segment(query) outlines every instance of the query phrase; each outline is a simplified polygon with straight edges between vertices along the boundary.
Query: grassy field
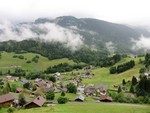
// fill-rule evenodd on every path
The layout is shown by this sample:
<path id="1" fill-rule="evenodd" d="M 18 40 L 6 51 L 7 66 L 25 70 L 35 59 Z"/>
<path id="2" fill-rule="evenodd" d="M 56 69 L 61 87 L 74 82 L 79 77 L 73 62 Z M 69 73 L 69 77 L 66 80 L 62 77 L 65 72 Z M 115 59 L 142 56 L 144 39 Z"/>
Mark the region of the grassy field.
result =
<path id="1" fill-rule="evenodd" d="M 95 74 L 93 78 L 91 79 L 85 79 L 82 81 L 86 84 L 90 83 L 97 84 L 107 84 L 109 87 L 110 88 L 114 87 L 112 86 L 116 84 L 121 84 L 122 80 L 125 79 L 126 81 L 131 80 L 133 76 L 134 76 L 138 77 L 139 75 L 139 69 L 144 66 L 141 64 L 139 64 L 139 58 L 134 58 L 135 63 L 136 63 L 135 67 L 129 70 L 119 74 L 110 74 L 109 71 L 109 67 L 107 68 L 98 68 L 94 70 L 93 71 L 94 75 Z M 128 58 L 124 59 L 118 63 L 117 62 L 116 66 L 129 61 L 131 60 L 131 58 Z"/>
<path id="2" fill-rule="evenodd" d="M 41 71 L 46 69 L 47 67 L 56 65 L 62 63 L 67 63 L 71 65 L 75 64 L 74 63 L 73 61 L 66 58 L 61 59 L 51 60 L 51 61 L 47 59 L 48 58 L 42 56 L 38 54 L 31 53 L 19 54 L 12 53 L 2 52 L 2 58 L 0 60 L 0 70 L 4 71 L 8 71 L 6 70 L 11 69 L 10 66 L 12 65 L 16 66 L 20 66 L 22 69 L 36 71 Z M 40 57 L 38 63 L 33 63 L 35 62 L 29 63 L 25 63 L 29 60 L 31 61 L 33 57 L 35 57 L 37 54 Z M 20 56 L 18 55 L 23 55 L 25 59 L 13 58 L 14 55 Z"/>
<path id="3" fill-rule="evenodd" d="M 85 103 L 87 104 L 79 103 L 67 103 L 69 104 L 60 105 L 56 105 L 52 107 L 46 107 L 30 109 L 22 110 L 17 110 L 13 113 L 150 113 L 150 106 L 140 105 L 125 104 L 109 103 Z M 7 113 L 6 110 L 8 109 L 1 109 L 0 113 Z"/>

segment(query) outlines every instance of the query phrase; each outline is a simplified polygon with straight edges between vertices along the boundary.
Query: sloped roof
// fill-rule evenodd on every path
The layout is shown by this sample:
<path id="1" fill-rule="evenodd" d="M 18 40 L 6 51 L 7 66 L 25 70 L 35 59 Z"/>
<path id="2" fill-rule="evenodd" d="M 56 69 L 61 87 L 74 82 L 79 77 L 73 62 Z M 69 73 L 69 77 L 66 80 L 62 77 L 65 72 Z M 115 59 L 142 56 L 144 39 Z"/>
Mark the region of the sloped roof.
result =
<path id="1" fill-rule="evenodd" d="M 109 100 L 107 101 L 112 101 L 112 97 L 105 95 L 101 95 L 100 97 L 100 101 Z"/>
<path id="2" fill-rule="evenodd" d="M 82 95 L 80 95 L 76 97 L 75 100 L 79 99 L 83 101 L 84 101 L 85 97 Z"/>
<path id="3" fill-rule="evenodd" d="M 22 90 L 22 88 L 17 88 L 16 90 L 19 92 L 23 91 Z"/>
<path id="4" fill-rule="evenodd" d="M 42 96 L 39 96 L 37 97 L 29 103 L 26 105 L 28 105 L 33 102 L 34 103 L 40 107 L 46 102 L 46 98 L 45 100 Z"/>
<path id="5" fill-rule="evenodd" d="M 0 98 L 0 103 L 3 103 L 9 101 L 14 100 L 14 98 L 12 94 L 3 94 L 5 95 L 1 95 Z"/>

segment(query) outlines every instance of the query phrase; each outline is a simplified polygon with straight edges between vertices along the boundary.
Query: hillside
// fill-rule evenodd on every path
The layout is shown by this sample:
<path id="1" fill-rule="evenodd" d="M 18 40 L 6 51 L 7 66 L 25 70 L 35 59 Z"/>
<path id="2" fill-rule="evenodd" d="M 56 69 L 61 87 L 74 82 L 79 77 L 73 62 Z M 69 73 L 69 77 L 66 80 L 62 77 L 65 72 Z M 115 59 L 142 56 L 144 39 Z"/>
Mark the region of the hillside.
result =
<path id="1" fill-rule="evenodd" d="M 86 79 L 85 78 L 84 83 L 89 84 L 87 83 L 100 84 L 107 84 L 109 88 L 113 88 L 113 85 L 120 85 L 123 79 L 127 80 L 125 81 L 131 80 L 133 76 L 139 77 L 139 69 L 144 66 L 141 64 L 139 64 L 139 59 L 144 59 L 142 58 L 135 58 L 132 60 L 134 60 L 136 64 L 134 68 L 130 69 L 129 70 L 122 73 L 116 74 L 110 74 L 109 72 L 109 68 L 111 67 L 102 68 L 98 68 L 92 71 L 95 74 L 93 78 L 91 79 Z M 133 58 L 126 58 L 124 59 L 123 59 L 119 62 L 116 64 L 115 64 L 116 66 L 120 64 L 122 64 L 126 62 L 131 60 Z"/>
<path id="2" fill-rule="evenodd" d="M 131 27 L 121 24 L 113 23 L 105 21 L 92 18 L 78 18 L 71 16 L 62 16 L 54 19 L 42 18 L 37 19 L 33 22 L 27 23 L 29 22 L 20 23 L 15 25 L 7 26 L 3 25 L 6 27 L 0 29 L 0 40 L 1 42 L 5 41 L 14 40 L 20 41 L 32 39 L 39 40 L 37 41 L 43 42 L 50 43 L 52 46 L 54 42 L 62 43 L 60 45 L 72 51 L 78 50 L 83 47 L 87 47 L 92 49 L 94 50 L 98 50 L 102 52 L 117 53 L 143 53 L 143 48 L 141 47 L 137 47 L 140 49 L 131 49 L 136 46 L 136 41 L 138 41 L 142 34 L 145 38 L 150 36 L 150 32 L 145 29 L 141 28 L 135 28 Z M 14 42 L 10 44 L 13 46 Z M 60 49 L 59 46 L 57 49 L 61 50 Z M 41 49 L 43 48 L 39 48 L 37 49 Z M 49 47 L 51 47 L 50 44 Z"/>
<path id="3" fill-rule="evenodd" d="M 1 53 L 2 57 L 0 60 L 0 70 L 3 72 L 7 72 L 8 70 L 12 70 L 16 68 L 16 66 L 22 69 L 30 71 L 42 71 L 46 70 L 49 66 L 52 66 L 57 65 L 61 63 L 67 63 L 71 65 L 76 64 L 73 61 L 66 58 L 53 60 L 49 60 L 45 57 L 42 56 L 38 54 L 30 53 L 19 54 L 4 52 Z M 102 67 L 97 67 L 96 69 L 92 70 L 92 72 L 94 75 L 92 79 L 83 79 L 83 83 L 87 84 L 91 83 L 92 84 L 106 84 L 110 87 L 108 88 L 113 88 L 113 84 L 114 85 L 122 84 L 121 83 L 124 78 L 126 81 L 131 80 L 132 76 L 139 76 L 139 70 L 142 66 L 143 68 L 143 64 L 139 64 L 139 59 L 145 59 L 142 57 L 138 57 L 133 59 L 135 62 L 136 63 L 135 67 L 122 73 L 118 74 L 110 74 L 109 72 L 109 68 L 111 67 L 106 67 L 100 68 Z M 122 60 L 115 64 L 116 66 L 122 64 L 131 60 L 132 60 L 132 58 L 123 58 Z M 39 59 L 37 63 L 33 62 L 29 63 L 27 63 L 28 59 L 30 61 L 32 61 L 32 57 L 33 59 L 37 54 L 39 57 Z M 20 55 L 24 56 L 24 59 L 14 58 L 12 57 L 15 55 L 20 56 Z M 68 78 L 68 79 L 72 77 L 73 76 L 69 74 L 73 72 L 68 72 L 66 78 Z M 75 73 L 79 73 L 83 72 L 83 70 L 80 70 L 76 71 L 72 71 Z"/>
<path id="4" fill-rule="evenodd" d="M 128 26 L 122 24 L 118 24 L 105 21 L 91 18 L 76 18 L 72 16 L 61 16 L 63 17 L 58 17 L 55 19 L 54 20 L 50 20 L 45 18 L 40 18 L 36 20 L 35 19 L 35 24 L 53 23 L 67 29 L 71 30 L 77 34 L 81 35 L 84 38 L 82 39 L 84 43 L 85 44 L 93 48 L 104 50 L 108 49 L 109 50 L 111 48 L 112 51 L 109 51 L 110 52 L 114 51 L 115 52 L 120 52 L 124 53 L 125 52 L 132 53 L 137 52 L 131 48 L 135 45 L 134 44 L 132 41 L 133 40 L 137 40 L 139 39 L 141 35 L 148 37 L 150 36 L 150 32 L 149 32 L 145 29 L 136 28 L 132 28 Z M 109 48 L 107 45 L 109 45 L 110 44 Z"/>
<path id="5" fill-rule="evenodd" d="M 67 63 L 71 65 L 76 64 L 73 61 L 66 58 L 54 60 L 47 60 L 49 59 L 38 54 L 30 53 L 19 54 L 11 53 L 3 52 L 1 53 L 0 66 L 0 70 L 4 72 L 10 69 L 15 69 L 16 67 L 16 66 L 25 70 L 34 71 L 43 71 L 50 66 L 52 66 L 62 63 Z M 37 54 L 39 57 L 39 59 L 37 63 L 33 62 L 29 63 L 25 63 L 29 60 L 30 61 L 32 61 L 32 57 L 33 59 Z M 12 57 L 15 55 L 20 56 L 20 55 L 24 56 L 24 59 L 14 58 Z"/>

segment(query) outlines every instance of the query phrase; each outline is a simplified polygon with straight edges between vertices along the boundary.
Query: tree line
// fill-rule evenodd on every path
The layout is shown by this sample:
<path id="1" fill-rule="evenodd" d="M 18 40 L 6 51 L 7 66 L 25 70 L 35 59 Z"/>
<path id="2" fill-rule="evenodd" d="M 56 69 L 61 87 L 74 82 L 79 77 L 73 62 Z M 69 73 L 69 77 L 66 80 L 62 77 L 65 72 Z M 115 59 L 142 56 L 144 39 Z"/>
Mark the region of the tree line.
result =
<path id="1" fill-rule="evenodd" d="M 85 64 L 78 64 L 70 65 L 67 63 L 60 63 L 60 64 L 53 66 L 48 67 L 45 71 L 46 74 L 54 73 L 59 72 L 67 72 L 71 71 L 75 69 L 81 69 L 87 65 Z"/>
<path id="2" fill-rule="evenodd" d="M 109 71 L 110 71 L 110 74 L 120 73 L 132 68 L 136 65 L 135 64 L 134 60 L 132 60 L 130 61 L 120 65 L 111 67 Z"/>
<path id="3" fill-rule="evenodd" d="M 71 51 L 70 49 L 65 47 L 62 43 L 57 42 L 53 42 L 49 43 L 36 40 L 29 39 L 31 40 L 24 40 L 19 42 L 13 41 L 0 42 L 0 51 L 13 52 L 17 53 L 18 54 L 22 53 L 29 52 L 37 53 L 48 58 L 50 60 L 63 58 L 67 58 L 71 59 L 75 62 L 78 63 L 83 62 L 89 64 L 91 64 L 97 66 L 106 67 L 111 65 L 111 66 L 115 64 L 115 63 L 119 61 L 121 56 L 119 55 L 115 55 L 111 57 L 108 57 L 109 53 L 107 50 L 92 50 L 92 49 L 85 46 L 80 48 L 80 49 L 75 51 Z M 36 58 L 32 59 L 36 62 L 38 62 L 38 58 Z"/>

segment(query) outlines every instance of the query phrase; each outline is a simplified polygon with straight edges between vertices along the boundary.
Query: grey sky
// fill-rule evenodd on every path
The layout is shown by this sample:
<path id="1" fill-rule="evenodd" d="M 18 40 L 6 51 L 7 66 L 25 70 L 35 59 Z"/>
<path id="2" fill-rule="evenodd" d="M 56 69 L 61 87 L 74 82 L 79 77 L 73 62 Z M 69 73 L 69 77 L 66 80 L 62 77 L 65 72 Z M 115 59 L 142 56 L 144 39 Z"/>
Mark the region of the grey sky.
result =
<path id="1" fill-rule="evenodd" d="M 108 21 L 119 23 L 131 24 L 144 25 L 150 25 L 150 0 L 0 0 L 0 19 L 3 20 L 5 19 L 13 21 L 32 21 L 40 17 L 49 17 L 53 18 L 59 16 L 66 15 L 70 15 L 78 17 L 86 17 L 95 18 Z"/>

